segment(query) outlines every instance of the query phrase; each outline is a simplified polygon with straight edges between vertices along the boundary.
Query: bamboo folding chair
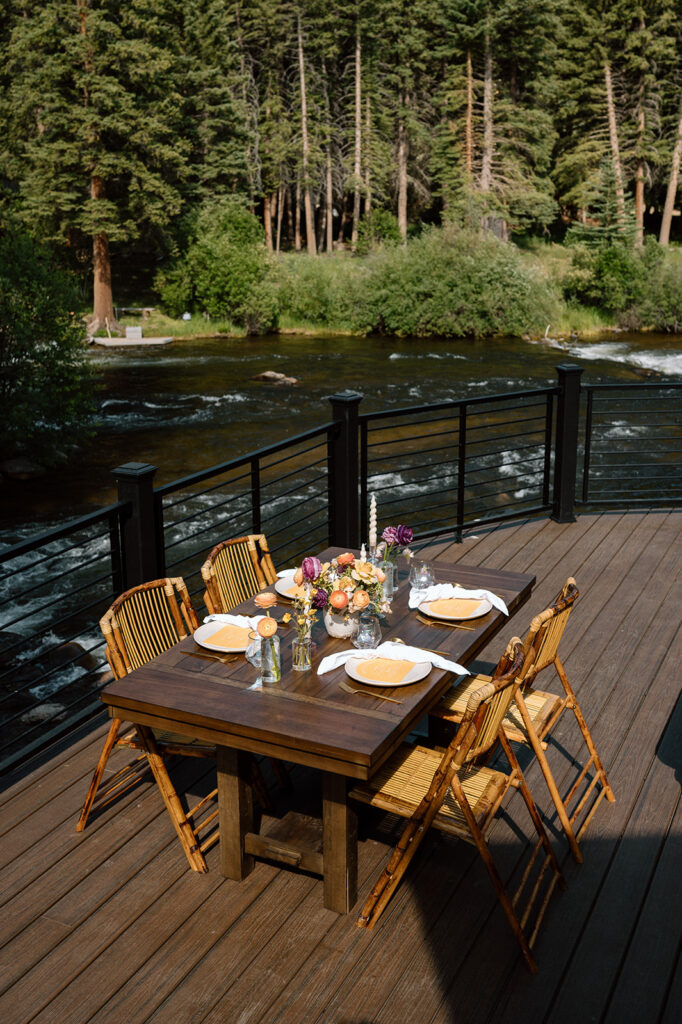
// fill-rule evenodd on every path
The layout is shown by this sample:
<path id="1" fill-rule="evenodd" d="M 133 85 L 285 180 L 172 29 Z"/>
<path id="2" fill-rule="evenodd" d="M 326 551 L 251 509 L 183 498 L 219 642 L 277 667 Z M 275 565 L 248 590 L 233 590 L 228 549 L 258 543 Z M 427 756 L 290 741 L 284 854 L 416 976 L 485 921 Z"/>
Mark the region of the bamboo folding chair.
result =
<path id="1" fill-rule="evenodd" d="M 218 839 L 217 810 L 209 808 L 217 793 L 216 788 L 185 813 L 167 770 L 164 758 L 174 755 L 216 759 L 216 748 L 179 734 L 157 731 L 138 724 L 124 732 L 122 719 L 113 718 L 75 830 L 82 831 L 94 806 L 106 806 L 136 783 L 148 768 L 152 772 L 191 868 L 201 872 L 207 871 L 204 854 Z M 106 641 L 106 656 L 115 678 L 119 679 L 148 662 L 186 637 L 198 627 L 198 620 L 182 578 L 164 578 L 132 588 L 120 596 L 100 620 L 100 626 Z M 101 786 L 108 760 L 115 747 L 126 747 L 140 752 L 138 757 L 115 772 L 105 786 Z M 266 806 L 268 799 L 258 765 L 253 761 L 252 783 L 260 801 Z"/>
<path id="2" fill-rule="evenodd" d="M 351 797 L 409 819 L 397 845 L 361 911 L 358 926 L 373 927 L 399 883 L 429 826 L 475 845 L 488 872 L 501 905 L 532 973 L 538 971 L 531 950 L 556 883 L 564 890 L 566 885 L 519 764 L 502 728 L 502 721 L 519 687 L 518 673 L 523 661 L 522 641 L 513 638 L 489 681 L 470 694 L 459 729 L 445 752 L 404 743 L 370 782 L 353 787 Z M 510 899 L 495 865 L 485 836 L 510 786 L 520 790 L 539 838 L 531 852 L 515 895 Z M 508 774 L 482 765 L 500 742 L 511 768 Z M 544 885 L 544 891 L 531 923 L 534 906 Z M 525 890 L 527 902 L 517 910 Z M 545 853 L 543 862 L 537 860 L 541 847 Z"/>
<path id="3" fill-rule="evenodd" d="M 583 857 L 578 843 L 603 797 L 613 802 L 615 798 L 584 717 L 558 654 L 558 645 L 579 592 L 574 578 L 569 578 L 552 605 L 533 619 L 523 645 L 524 659 L 520 675 L 521 685 L 517 697 L 502 722 L 507 740 L 522 743 L 530 747 L 537 758 L 573 855 L 577 863 L 582 863 Z M 561 797 L 545 753 L 548 738 L 566 709 L 573 711 L 590 756 L 583 766 L 565 798 Z M 447 693 L 437 706 L 430 711 L 430 719 L 440 719 L 457 725 L 462 719 L 470 694 L 490 678 L 482 674 L 467 679 Z M 564 689 L 563 696 L 533 688 L 538 673 L 553 665 Z M 601 787 L 576 835 L 574 825 L 598 783 Z M 569 808 L 592 767 L 594 774 L 571 814 Z"/>
<path id="4" fill-rule="evenodd" d="M 254 534 L 221 542 L 215 546 L 200 569 L 206 587 L 204 602 L 210 614 L 226 613 L 277 580 L 277 576 L 265 536 L 261 534 Z"/>

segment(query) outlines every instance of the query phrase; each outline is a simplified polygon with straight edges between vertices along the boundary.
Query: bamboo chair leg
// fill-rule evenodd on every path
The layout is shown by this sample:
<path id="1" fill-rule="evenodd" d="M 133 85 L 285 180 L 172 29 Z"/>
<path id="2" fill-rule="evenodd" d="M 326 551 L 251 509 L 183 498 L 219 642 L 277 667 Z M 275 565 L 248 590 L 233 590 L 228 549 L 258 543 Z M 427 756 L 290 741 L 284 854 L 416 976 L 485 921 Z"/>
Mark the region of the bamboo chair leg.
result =
<path id="1" fill-rule="evenodd" d="M 500 740 L 505 754 L 518 779 L 518 787 L 525 802 L 542 846 L 552 866 L 560 888 L 565 890 L 567 885 L 562 873 L 558 860 L 547 835 L 535 803 L 517 759 L 506 737 L 501 733 Z"/>
<path id="2" fill-rule="evenodd" d="M 454 777 L 452 787 L 453 793 L 459 804 L 465 817 L 473 839 L 486 868 L 503 910 L 513 932 L 516 937 L 529 970 L 534 974 L 538 971 L 537 965 L 508 895 L 496 868 L 484 837 L 479 828 L 458 779 Z"/>
<path id="3" fill-rule="evenodd" d="M 123 721 L 117 718 L 113 718 L 88 791 L 76 829 L 77 833 L 83 831 L 95 800 L 107 762 L 115 744 Z"/>
<path id="4" fill-rule="evenodd" d="M 555 657 L 555 667 L 569 699 L 573 712 L 599 776 L 607 798 L 611 802 L 615 802 L 615 797 L 602 763 L 597 752 L 588 727 L 559 657 Z"/>
<path id="5" fill-rule="evenodd" d="M 517 705 L 521 713 L 525 728 L 526 734 L 540 766 L 541 770 L 569 844 L 573 856 L 577 863 L 583 863 L 583 858 L 563 801 L 557 787 L 544 751 L 533 726 L 524 700 L 520 693 L 516 697 Z"/>
<path id="6" fill-rule="evenodd" d="M 153 735 L 147 727 L 138 725 L 136 728 L 144 746 L 148 761 L 169 814 L 186 855 L 191 868 L 196 871 L 204 873 L 208 870 L 206 863 L 193 830 L 186 816 L 176 792 L 173 786 L 162 758 L 158 751 Z"/>

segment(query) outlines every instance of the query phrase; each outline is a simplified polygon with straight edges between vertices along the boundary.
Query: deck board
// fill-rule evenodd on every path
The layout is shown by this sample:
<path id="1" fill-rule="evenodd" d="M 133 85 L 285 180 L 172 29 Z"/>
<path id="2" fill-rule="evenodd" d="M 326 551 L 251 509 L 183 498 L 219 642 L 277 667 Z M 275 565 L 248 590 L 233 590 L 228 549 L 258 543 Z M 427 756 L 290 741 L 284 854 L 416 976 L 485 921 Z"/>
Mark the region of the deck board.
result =
<path id="1" fill-rule="evenodd" d="M 0 797 L 0 907 L 0 1014 L 8 1024 L 110 1022 L 282 1022 L 472 1024 L 593 1020 L 609 1024 L 632 1020 L 673 1024 L 682 1010 L 680 853 L 682 845 L 682 701 L 678 701 L 682 637 L 679 609 L 682 605 L 682 514 L 659 510 L 582 516 L 571 525 L 538 518 L 474 531 L 460 545 L 449 539 L 425 547 L 424 555 L 537 575 L 532 599 L 478 657 L 476 665 L 496 661 L 503 638 L 526 630 L 529 617 L 550 602 L 568 575 L 575 575 L 581 592 L 560 651 L 617 796 L 614 805 L 603 800 L 583 840 L 584 865 L 573 863 L 536 764 L 529 763 L 527 774 L 570 884 L 551 904 L 535 949 L 541 972 L 529 976 L 474 849 L 441 836 L 428 837 L 376 929 L 357 929 L 354 913 L 342 918 L 323 908 L 320 880 L 261 862 L 242 884 L 219 876 L 217 848 L 209 851 L 207 876 L 189 872 L 152 780 L 144 781 L 92 820 L 81 836 L 73 829 L 107 725 L 80 731 L 22 773 L 14 773 Z M 523 801 L 514 793 L 491 833 L 491 847 L 505 881 L 514 875 L 531 833 Z M 397 834 L 396 819 L 361 809 L 360 900 L 369 890 Z M 574 719 L 566 712 L 547 752 L 561 790 L 568 787 L 583 749 Z M 210 765 L 181 763 L 173 773 L 180 787 L 200 793 L 210 782 Z M 311 783 L 303 768 L 295 783 Z"/>

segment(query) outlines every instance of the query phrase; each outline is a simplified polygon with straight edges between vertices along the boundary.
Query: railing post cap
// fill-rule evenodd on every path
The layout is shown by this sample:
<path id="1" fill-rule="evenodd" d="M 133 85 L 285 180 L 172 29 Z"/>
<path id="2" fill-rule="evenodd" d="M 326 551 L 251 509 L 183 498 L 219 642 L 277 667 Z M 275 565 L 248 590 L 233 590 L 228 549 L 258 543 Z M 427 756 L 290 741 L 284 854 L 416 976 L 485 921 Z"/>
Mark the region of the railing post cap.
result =
<path id="1" fill-rule="evenodd" d="M 330 402 L 335 403 L 352 404 L 359 403 L 364 396 L 360 393 L 351 389 L 349 389 L 334 394 L 329 397 Z"/>
<path id="2" fill-rule="evenodd" d="M 577 373 L 581 373 L 585 370 L 581 365 L 569 363 L 559 364 L 556 367 L 557 372 L 560 374 Z"/>
<path id="3" fill-rule="evenodd" d="M 128 462 L 112 470 L 113 475 L 140 478 L 148 475 L 152 475 L 156 473 L 157 467 L 151 464 L 139 462 Z"/>

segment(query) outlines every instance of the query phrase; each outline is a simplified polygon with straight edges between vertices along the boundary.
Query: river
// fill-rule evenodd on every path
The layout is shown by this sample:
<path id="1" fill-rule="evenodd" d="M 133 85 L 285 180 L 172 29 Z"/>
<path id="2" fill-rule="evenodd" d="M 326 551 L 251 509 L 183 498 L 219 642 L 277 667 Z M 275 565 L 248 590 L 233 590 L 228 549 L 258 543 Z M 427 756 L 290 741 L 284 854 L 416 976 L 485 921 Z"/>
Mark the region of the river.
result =
<path id="1" fill-rule="evenodd" d="M 351 387 L 365 395 L 360 410 L 373 410 L 489 394 L 556 383 L 556 364 L 576 361 L 585 367 L 585 382 L 640 382 L 644 380 L 679 380 L 682 376 L 682 340 L 668 335 L 612 333 L 594 340 L 531 342 L 508 338 L 481 341 L 432 339 L 290 335 L 244 339 L 217 338 L 176 341 L 165 347 L 91 348 L 87 354 L 96 378 L 97 434 L 70 465 L 30 481 L 4 482 L 0 488 L 0 541 L 11 544 L 58 523 L 110 503 L 117 498 L 110 470 L 126 461 L 150 462 L 158 467 L 156 483 L 164 483 L 315 426 L 330 417 L 329 394 Z M 293 388 L 255 381 L 255 375 L 271 369 L 299 379 Z"/>

